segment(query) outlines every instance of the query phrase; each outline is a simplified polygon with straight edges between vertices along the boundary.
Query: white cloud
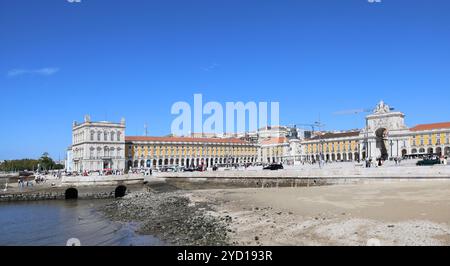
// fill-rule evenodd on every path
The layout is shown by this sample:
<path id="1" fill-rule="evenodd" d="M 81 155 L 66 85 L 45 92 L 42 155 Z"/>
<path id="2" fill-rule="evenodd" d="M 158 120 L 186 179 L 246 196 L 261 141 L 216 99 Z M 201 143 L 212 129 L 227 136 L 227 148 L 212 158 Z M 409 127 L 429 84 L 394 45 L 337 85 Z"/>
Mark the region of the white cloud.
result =
<path id="1" fill-rule="evenodd" d="M 219 65 L 215 63 L 212 64 L 208 66 L 203 68 L 203 70 L 208 72 L 213 70 L 217 68 Z"/>
<path id="2" fill-rule="evenodd" d="M 7 76 L 12 77 L 23 75 L 38 75 L 49 76 L 54 74 L 58 72 L 59 70 L 59 68 L 51 67 L 45 67 L 47 68 L 35 69 L 13 69 L 9 71 L 8 70 Z"/>

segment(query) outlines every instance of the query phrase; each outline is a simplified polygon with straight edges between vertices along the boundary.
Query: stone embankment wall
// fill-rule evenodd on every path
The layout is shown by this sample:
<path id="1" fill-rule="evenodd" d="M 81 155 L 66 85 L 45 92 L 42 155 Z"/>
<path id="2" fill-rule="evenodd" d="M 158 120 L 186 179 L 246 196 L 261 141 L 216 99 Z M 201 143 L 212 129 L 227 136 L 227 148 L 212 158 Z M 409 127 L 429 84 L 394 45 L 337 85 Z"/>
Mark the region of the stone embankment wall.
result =
<path id="1" fill-rule="evenodd" d="M 154 177 L 181 178 L 191 177 L 202 178 L 274 178 L 278 179 L 287 178 L 325 178 L 329 179 L 334 178 L 426 178 L 450 178 L 450 166 L 437 165 L 435 166 L 410 166 L 388 167 L 374 167 L 370 168 L 354 167 L 327 167 L 322 169 L 306 167 L 302 168 L 278 170 L 274 171 L 268 170 L 240 170 L 218 171 L 194 172 L 173 172 L 154 173 Z"/>
<path id="2" fill-rule="evenodd" d="M 282 187 L 298 187 L 319 186 L 333 184 L 325 179 L 295 179 L 291 178 L 279 179 L 255 178 L 250 178 L 246 179 L 242 178 L 166 178 L 164 181 L 169 185 L 173 186 L 180 189 L 205 189 L 209 188 L 213 189 L 230 188 L 259 188 Z"/>
<path id="3" fill-rule="evenodd" d="M 27 201 L 50 200 L 65 200 L 65 191 L 60 192 L 42 192 L 22 193 L 0 194 L 0 202 L 19 201 Z M 78 194 L 78 199 L 97 199 L 114 198 L 115 194 L 113 190 L 112 192 L 108 192 L 88 193 Z"/>
<path id="4" fill-rule="evenodd" d="M 108 185 L 131 184 L 139 184 L 143 182 L 144 178 L 142 175 L 127 174 L 125 175 L 119 175 L 97 176 L 63 176 L 61 183 L 67 186 L 71 185 L 80 186 L 101 186 Z"/>
<path id="5" fill-rule="evenodd" d="M 34 190 L 23 192 L 3 193 L 5 192 L 0 193 L 0 202 L 23 201 L 51 200 L 62 200 L 66 199 L 66 193 L 68 189 L 76 189 L 77 199 L 100 199 L 115 198 L 117 195 L 117 188 L 120 186 L 112 186 L 80 187 L 69 186 L 65 187 L 51 188 L 46 189 Z M 122 192 L 127 194 L 133 191 L 139 191 L 145 188 L 141 185 L 130 186 L 120 185 L 126 189 Z"/>

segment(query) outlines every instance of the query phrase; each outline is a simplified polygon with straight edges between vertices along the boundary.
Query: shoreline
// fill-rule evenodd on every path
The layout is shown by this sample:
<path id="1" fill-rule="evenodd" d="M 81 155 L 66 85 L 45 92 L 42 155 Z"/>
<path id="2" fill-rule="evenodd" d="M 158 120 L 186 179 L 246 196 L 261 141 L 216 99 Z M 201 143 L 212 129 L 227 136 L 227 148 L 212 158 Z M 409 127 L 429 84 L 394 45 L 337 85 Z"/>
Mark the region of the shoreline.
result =
<path id="1" fill-rule="evenodd" d="M 172 245 L 250 245 L 254 246 L 275 245 L 374 245 L 397 245 L 402 246 L 427 245 L 450 245 L 450 183 L 445 181 L 425 182 L 399 182 L 372 184 L 352 184 L 328 186 L 304 187 L 208 189 L 196 190 L 182 190 L 174 192 L 144 192 L 149 195 L 132 193 L 117 201 L 109 211 L 109 217 L 114 220 L 128 221 L 129 219 L 143 223 L 138 233 L 153 235 Z M 192 221 L 211 221 L 206 224 Z M 203 238 L 196 234 L 201 231 Z"/>
<path id="2" fill-rule="evenodd" d="M 170 192 L 162 192 L 158 193 L 150 191 L 131 193 L 124 197 L 113 201 L 98 210 L 112 221 L 125 222 L 133 222 L 139 224 L 137 233 L 144 235 L 152 235 L 168 245 L 210 246 L 219 246 L 230 245 L 228 223 L 229 225 L 230 219 L 226 217 L 220 217 L 209 215 L 207 211 L 211 211 L 209 204 L 205 203 L 194 203 L 187 198 L 184 191 Z"/>

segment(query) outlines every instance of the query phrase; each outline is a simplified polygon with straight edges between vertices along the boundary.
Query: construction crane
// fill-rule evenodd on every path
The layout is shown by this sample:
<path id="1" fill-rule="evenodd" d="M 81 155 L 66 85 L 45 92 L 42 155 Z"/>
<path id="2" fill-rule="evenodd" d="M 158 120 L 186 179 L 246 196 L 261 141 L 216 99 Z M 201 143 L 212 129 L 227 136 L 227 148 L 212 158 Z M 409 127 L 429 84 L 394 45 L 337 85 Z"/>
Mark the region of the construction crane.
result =
<path id="1" fill-rule="evenodd" d="M 325 125 L 323 124 L 322 124 L 318 121 L 317 121 L 312 124 L 300 123 L 292 123 L 287 125 L 290 126 L 294 126 L 292 127 L 303 126 L 307 126 L 311 127 L 313 133 L 315 132 L 315 128 L 317 128 L 318 126 L 319 129 L 323 127 Z"/>
<path id="2" fill-rule="evenodd" d="M 367 113 L 373 111 L 370 109 L 352 109 L 348 110 L 344 110 L 332 113 L 335 115 L 348 115 L 352 114 Z"/>
<path id="3" fill-rule="evenodd" d="M 369 113 L 373 111 L 372 109 L 368 108 L 364 108 L 360 109 L 352 109 L 339 111 L 332 113 L 335 115 L 347 115 L 354 114 L 365 113 Z M 391 107 L 388 109 L 391 111 L 396 109 L 392 107 Z"/>

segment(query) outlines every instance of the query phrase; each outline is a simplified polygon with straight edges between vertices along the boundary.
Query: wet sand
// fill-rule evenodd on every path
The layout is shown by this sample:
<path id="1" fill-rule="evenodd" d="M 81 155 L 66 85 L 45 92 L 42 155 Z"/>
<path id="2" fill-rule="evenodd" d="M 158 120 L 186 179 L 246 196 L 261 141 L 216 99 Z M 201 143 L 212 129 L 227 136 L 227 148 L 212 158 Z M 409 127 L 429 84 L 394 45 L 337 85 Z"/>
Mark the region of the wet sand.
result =
<path id="1" fill-rule="evenodd" d="M 216 189 L 187 191 L 189 198 L 194 202 L 206 202 L 213 205 L 212 215 L 223 216 L 228 215 L 232 217 L 231 230 L 231 239 L 235 244 L 246 245 L 365 245 L 369 244 L 394 245 L 450 245 L 450 181 L 425 180 L 427 181 L 396 181 L 365 184 L 323 186 L 319 187 Z"/>

